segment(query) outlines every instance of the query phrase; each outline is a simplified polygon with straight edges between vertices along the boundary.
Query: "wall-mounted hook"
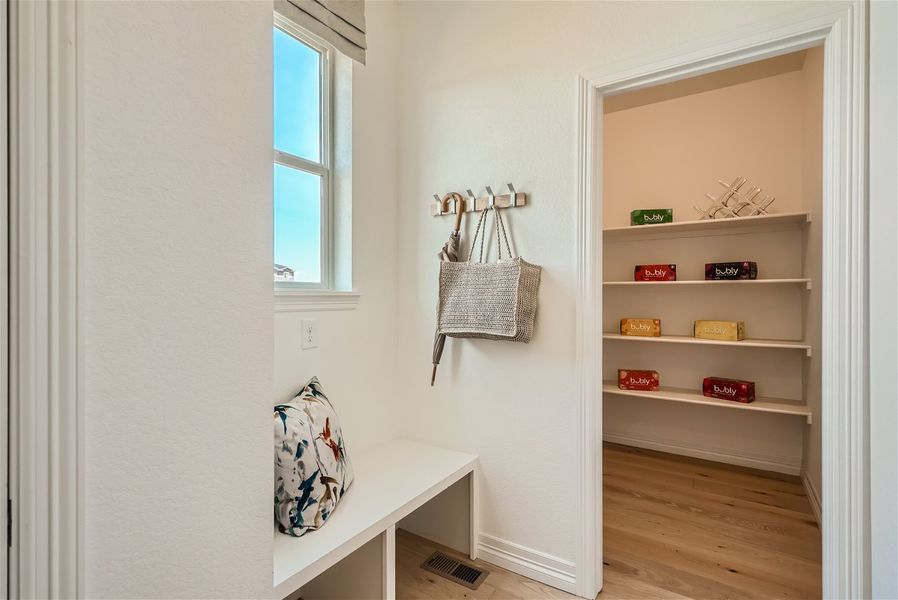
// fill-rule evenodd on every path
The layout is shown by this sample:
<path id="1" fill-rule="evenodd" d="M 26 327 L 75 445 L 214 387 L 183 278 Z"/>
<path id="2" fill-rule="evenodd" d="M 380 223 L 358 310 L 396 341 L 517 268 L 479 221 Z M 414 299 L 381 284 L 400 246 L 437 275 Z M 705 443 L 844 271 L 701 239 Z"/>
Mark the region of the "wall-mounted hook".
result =
<path id="1" fill-rule="evenodd" d="M 476 202 L 477 198 L 469 187 L 466 191 L 468 198 L 467 205 L 469 208 L 469 210 L 476 212 L 477 210 Z"/>
<path id="2" fill-rule="evenodd" d="M 498 196 L 490 186 L 485 186 L 487 194 L 477 197 L 470 188 L 465 188 L 463 193 L 451 192 L 442 197 L 438 195 L 433 195 L 435 203 L 430 212 L 434 216 L 453 214 L 459 215 L 465 212 L 477 212 L 489 209 L 497 209 L 509 207 L 522 207 L 528 204 L 527 194 L 517 192 L 512 183 L 507 183 L 507 192 L 503 191 Z M 451 199 L 452 203 L 451 210 L 449 203 Z M 460 224 L 460 218 L 455 220 Z"/>

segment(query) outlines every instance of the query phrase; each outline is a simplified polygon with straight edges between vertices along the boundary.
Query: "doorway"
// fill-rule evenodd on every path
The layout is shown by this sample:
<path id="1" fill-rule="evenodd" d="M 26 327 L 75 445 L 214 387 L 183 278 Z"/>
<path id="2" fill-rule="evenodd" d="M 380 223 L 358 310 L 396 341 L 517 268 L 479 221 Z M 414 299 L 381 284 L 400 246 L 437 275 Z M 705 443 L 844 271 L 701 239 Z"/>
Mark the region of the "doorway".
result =
<path id="1" fill-rule="evenodd" d="M 603 107 L 604 152 L 603 315 L 605 562 L 607 574 L 650 573 L 663 592 L 710 598 L 716 592 L 703 586 L 710 580 L 736 598 L 763 589 L 767 595 L 821 596 L 818 488 L 821 480 L 820 306 L 822 191 L 823 47 L 814 47 L 606 98 Z"/>
<path id="2" fill-rule="evenodd" d="M 639 57 L 580 80 L 580 106 L 578 234 L 578 349 L 581 438 L 581 519 L 584 525 L 578 561 L 585 565 L 583 578 L 578 577 L 578 594 L 587 598 L 602 588 L 602 490 L 601 447 L 603 388 L 601 368 L 603 361 L 603 312 L 602 308 L 603 256 L 604 156 L 603 103 L 613 96 L 694 77 L 823 45 L 823 49 L 822 274 L 820 283 L 821 303 L 821 428 L 822 475 L 821 504 L 827 507 L 822 516 L 823 593 L 827 596 L 863 597 L 869 588 L 867 539 L 866 442 L 866 306 L 867 290 L 865 234 L 867 220 L 865 180 L 864 79 L 866 6 L 858 2 L 836 13 L 808 8 L 787 22 L 750 24 L 739 39 L 725 38 L 714 44 L 693 46 L 653 57 Z"/>

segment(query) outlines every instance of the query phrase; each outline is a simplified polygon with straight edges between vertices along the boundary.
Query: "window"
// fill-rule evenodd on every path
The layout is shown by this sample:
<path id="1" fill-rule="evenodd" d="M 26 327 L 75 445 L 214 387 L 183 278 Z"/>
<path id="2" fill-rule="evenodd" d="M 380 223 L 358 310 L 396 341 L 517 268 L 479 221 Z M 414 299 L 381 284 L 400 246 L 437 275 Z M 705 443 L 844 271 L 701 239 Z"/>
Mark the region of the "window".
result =
<path id="1" fill-rule="evenodd" d="M 331 289 L 333 285 L 332 260 L 332 160 L 333 132 L 331 108 L 332 62 L 330 49 L 301 31 L 286 19 L 276 14 L 273 32 L 274 130 L 274 282 L 277 289 Z"/>

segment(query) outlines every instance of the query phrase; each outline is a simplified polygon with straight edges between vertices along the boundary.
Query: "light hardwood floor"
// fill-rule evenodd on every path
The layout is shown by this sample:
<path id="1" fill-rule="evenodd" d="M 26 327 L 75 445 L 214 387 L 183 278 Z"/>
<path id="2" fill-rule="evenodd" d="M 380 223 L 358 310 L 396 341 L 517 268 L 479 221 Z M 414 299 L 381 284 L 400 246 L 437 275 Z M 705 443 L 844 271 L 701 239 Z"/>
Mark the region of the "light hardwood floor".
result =
<path id="1" fill-rule="evenodd" d="M 604 445 L 604 588 L 598 599 L 720 599 L 817 598 L 821 597 L 820 534 L 799 478 L 609 444 Z M 478 564 L 492 573 L 475 592 L 422 570 L 417 566 L 437 548 L 463 559 L 459 554 L 406 532 L 397 532 L 397 598 L 401 600 L 472 599 L 561 599 L 574 597 L 478 560 Z"/>
<path id="2" fill-rule="evenodd" d="M 685 598 L 708 599 L 739 598 L 821 598 L 821 534 L 799 478 L 608 444 L 604 450 L 604 536 L 605 586 L 600 598 Z"/>
<path id="3" fill-rule="evenodd" d="M 402 530 L 398 530 L 396 538 L 397 578 L 397 600 L 427 600 L 470 599 L 484 600 L 527 599 L 567 599 L 573 596 L 479 560 L 474 563 L 487 570 L 491 573 L 476 590 L 472 590 L 419 568 L 419 565 L 435 551 L 439 550 L 461 560 L 470 561 L 465 555 Z"/>

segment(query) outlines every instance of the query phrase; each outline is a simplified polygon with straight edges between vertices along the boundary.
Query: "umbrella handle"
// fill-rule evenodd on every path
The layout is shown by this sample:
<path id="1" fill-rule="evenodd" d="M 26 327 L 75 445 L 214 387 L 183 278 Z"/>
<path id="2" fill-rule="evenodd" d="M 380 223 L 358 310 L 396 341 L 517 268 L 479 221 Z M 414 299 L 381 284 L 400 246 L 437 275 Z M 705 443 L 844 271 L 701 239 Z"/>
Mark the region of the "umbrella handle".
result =
<path id="1" fill-rule="evenodd" d="M 466 204 L 464 198 L 459 195 L 457 202 L 455 222 L 454 228 L 456 232 L 460 231 L 461 224 L 464 213 L 466 209 Z"/>
<path id="2" fill-rule="evenodd" d="M 459 231 L 463 215 L 466 209 L 465 199 L 461 194 L 454 192 L 450 192 L 443 197 L 441 201 L 441 213 L 445 213 L 448 212 L 448 205 L 450 200 L 453 200 L 454 208 L 456 214 L 455 227 L 455 231 Z"/>

